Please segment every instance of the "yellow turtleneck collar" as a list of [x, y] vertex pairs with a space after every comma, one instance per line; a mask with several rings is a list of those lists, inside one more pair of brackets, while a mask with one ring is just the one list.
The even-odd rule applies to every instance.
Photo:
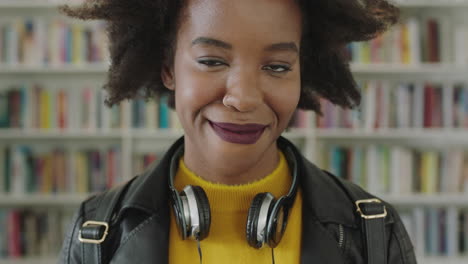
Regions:
[[[275, 170], [265, 177], [255, 182], [239, 185], [228, 185], [209, 182], [196, 175], [187, 168], [181, 158], [175, 181], [175, 188], [180, 191], [187, 185], [196, 185], [202, 187], [205, 191], [209, 200], [211, 212], [211, 225], [208, 237], [201, 241], [201, 247], [203, 254], [203, 264], [210, 264], [271, 263], [271, 249], [267, 247], [256, 249], [250, 247], [246, 239], [246, 226], [248, 210], [255, 195], [264, 192], [270, 192], [277, 199], [288, 192], [291, 186], [292, 180], [289, 167], [284, 156], [281, 152], [279, 162]], [[302, 196], [299, 188], [294, 204], [291, 209], [285, 234], [279, 245], [274, 250], [275, 260], [279, 263], [300, 263], [302, 216]], [[173, 214], [171, 214], [169, 245], [169, 264], [176, 264], [199, 263], [198, 259], [197, 242], [190, 240], [182, 240], [179, 236]]]
[[272, 193], [274, 197], [278, 199], [279, 197], [288, 193], [292, 180], [286, 160], [283, 153], [279, 152], [280, 157], [279, 162], [275, 170], [265, 177], [259, 180], [247, 184], [235, 185], [231, 185], [209, 182], [196, 175], [187, 168], [182, 157], [179, 162], [179, 168], [175, 180], [175, 188], [180, 191], [187, 185], [196, 185], [202, 187], [205, 191], [208, 197], [210, 204], [211, 212], [239, 211], [243, 211], [247, 212], [255, 195], [259, 193], [266, 192]]

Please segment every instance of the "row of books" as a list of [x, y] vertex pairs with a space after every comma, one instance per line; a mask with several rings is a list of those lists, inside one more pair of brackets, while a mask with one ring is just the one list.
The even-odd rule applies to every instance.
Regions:
[[123, 181], [121, 170], [121, 164], [122, 160], [120, 147], [116, 146], [112, 146], [100, 149], [96, 148], [67, 149], [63, 147], [52, 147], [44, 145], [31, 146], [23, 145], [13, 145], [4, 147], [0, 146], [0, 193], [5, 193], [15, 195], [21, 195], [33, 193], [47, 194], [54, 193], [86, 193], [102, 191], [118, 183]]
[[66, 232], [66, 228], [71, 220], [71, 213], [63, 210], [28, 210], [6, 209], [0, 209], [0, 259], [12, 259], [26, 257], [30, 258], [41, 257], [49, 257], [56, 256], [60, 249], [64, 238], [64, 232]]
[[[87, 131], [102, 131], [120, 129], [130, 127], [136, 129], [152, 130], [159, 129], [182, 129], [176, 113], [168, 105], [168, 95], [150, 99], [136, 98], [130, 102], [130, 123], [125, 118], [124, 112], [126, 101], [111, 108], [107, 107], [104, 102], [107, 97], [105, 90], [87, 86], [78, 88], [48, 87], [39, 84], [23, 85], [0, 87], [0, 128], [45, 130], [74, 131], [80, 130]], [[298, 110], [292, 122], [292, 126], [303, 128], [310, 126], [310, 118], [309, 113]]]
[[177, 130], [182, 128], [178, 118], [176, 112], [171, 109], [168, 105], [168, 96], [162, 96], [159, 98], [149, 99], [137, 98], [132, 101], [131, 105], [132, 128], [139, 129], [149, 130], [156, 129], [173, 129]]
[[392, 146], [375, 144], [348, 146], [330, 144], [323, 146], [322, 152], [323, 153], [322, 167], [327, 169], [336, 175], [354, 182], [373, 193], [380, 194], [391, 193], [389, 194], [434, 193], [438, 192], [451, 193], [468, 192], [468, 150], [458, 150], [454, 149], [446, 150], [426, 150], [411, 149], [403, 146], [393, 145]]
[[387, 128], [468, 128], [468, 85], [464, 83], [449, 84], [445, 83], [392, 83], [388, 81], [367, 81], [360, 84], [362, 95], [362, 104], [357, 110], [342, 109], [322, 99], [322, 110], [324, 115], [317, 118], [317, 128], [363, 128], [369, 130]]
[[133, 159], [132, 161], [134, 174], [137, 175], [143, 172], [151, 165], [159, 159], [162, 155], [161, 153], [155, 154], [157, 153], [136, 153], [133, 155]]
[[[370, 41], [364, 42], [355, 42], [348, 45], [347, 50], [347, 55], [350, 60], [355, 63], [382, 63], [405, 64], [417, 64], [422, 62], [435, 63], [443, 61], [447, 61], [448, 58], [443, 58], [442, 40], [446, 35], [449, 28], [442, 25], [445, 21], [435, 18], [428, 18], [420, 19], [416, 17], [410, 17], [403, 20], [389, 31], [381, 35]], [[468, 45], [465, 39], [456, 35], [452, 38], [457, 42], [454, 48], [459, 49]], [[464, 34], [462, 28], [454, 34]], [[462, 63], [468, 63], [468, 59]], [[458, 50], [453, 51], [458, 53]]]
[[77, 65], [85, 63], [102, 63], [108, 60], [107, 40], [105, 24], [102, 22], [86, 23], [58, 18], [49, 19], [44, 17], [32, 17], [28, 18], [18, 17], [2, 17], [0, 20], [0, 64], [11, 65], [54, 65], [73, 64]]
[[311, 111], [306, 111], [301, 109], [297, 109], [293, 115], [288, 126], [288, 129], [296, 129], [294, 128], [305, 129], [310, 128], [313, 119], [312, 117], [313, 115]]
[[417, 256], [445, 256], [456, 257], [464, 255], [468, 255], [468, 211], [458, 209], [453, 207], [441, 208], [428, 208], [416, 207], [410, 210], [400, 210], [400, 215], [411, 239]]
[[122, 127], [122, 106], [107, 107], [104, 103], [106, 96], [104, 91], [89, 87], [84, 87], [75, 89], [55, 87], [45, 87], [39, 84], [26, 85], [11, 86], [4, 88], [0, 86], [0, 128], [15, 128], [48, 130], [52, 129], [61, 130], [80, 130], [113, 129]]

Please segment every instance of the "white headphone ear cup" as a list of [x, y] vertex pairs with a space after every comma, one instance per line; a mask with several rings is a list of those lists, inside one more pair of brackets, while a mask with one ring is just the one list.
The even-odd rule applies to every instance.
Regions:
[[270, 193], [260, 193], [255, 196], [249, 209], [247, 221], [246, 232], [246, 238], [249, 245], [255, 248], [261, 248], [265, 244], [266, 234], [266, 230], [269, 217], [272, 207], [274, 203], [274, 196]]
[[206, 194], [202, 188], [198, 186], [187, 185], [181, 193], [182, 200], [187, 200], [184, 203], [184, 209], [187, 208], [187, 210], [184, 210], [185, 214], [189, 218], [188, 225], [188, 233], [187, 237], [196, 240], [201, 240], [205, 238], [208, 234], [211, 220], [209, 203]]
[[186, 240], [188, 233], [188, 221], [190, 220], [188, 216], [188, 212], [186, 208], [189, 205], [186, 205], [186, 198], [181, 196], [175, 189], [171, 189], [171, 203], [179, 233], [182, 240]]
[[199, 186], [193, 186], [192, 185], [195, 196], [197, 202], [200, 225], [198, 239], [202, 240], [208, 236], [209, 234], [211, 222], [211, 215], [209, 201], [207, 196], [204, 190]]

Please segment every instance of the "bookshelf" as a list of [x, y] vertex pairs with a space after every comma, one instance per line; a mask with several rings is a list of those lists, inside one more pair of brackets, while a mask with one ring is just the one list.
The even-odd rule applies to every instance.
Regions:
[[410, 65], [383, 63], [378, 64], [376, 63], [369, 64], [359, 63], [353, 63], [351, 66], [352, 71], [357, 78], [364, 79], [384, 78], [388, 80], [437, 80], [468, 80], [467, 71], [468, 73], [468, 66], [460, 65], [454, 65], [446, 63], [425, 63]]
[[[113, 169], [120, 171], [120, 181], [127, 180], [141, 170], [149, 160], [154, 159], [182, 134], [173, 114], [169, 111], [164, 118], [148, 115], [148, 108], [166, 111], [141, 102], [135, 103], [125, 102], [117, 112], [108, 112], [98, 107], [99, 101], [91, 104], [93, 111], [85, 112], [77, 117], [68, 116], [71, 121], [62, 127], [58, 121], [45, 128], [40, 126], [36, 121], [19, 116], [19, 127], [0, 128], [0, 154], [6, 147], [30, 146], [34, 157], [40, 160], [50, 149], [44, 150], [44, 142], [51, 142], [65, 152], [75, 153], [96, 147], [104, 159], [107, 147], [117, 146], [119, 150], [118, 159], [122, 161]], [[463, 18], [468, 12], [468, 0], [393, 0], [401, 7], [404, 21], [418, 21], [420, 34], [425, 30], [425, 21], [433, 16], [440, 20], [440, 37], [444, 39], [436, 53], [439, 60], [431, 61], [423, 55], [419, 56], [420, 60], [409, 63], [395, 60], [395, 55], [390, 56], [390, 61], [369, 62], [352, 61], [351, 68], [357, 80], [365, 86], [376, 79], [390, 82], [387, 88], [392, 89], [403, 83], [409, 86], [428, 83], [440, 86], [441, 94], [446, 90], [456, 90], [457, 84], [468, 84], [468, 55], [459, 56], [454, 50], [468, 42], [456, 45], [455, 30], [449, 30], [455, 23], [468, 22]], [[468, 149], [468, 125], [459, 125], [460, 120], [441, 110], [441, 125], [424, 124], [424, 116], [418, 126], [407, 120], [400, 122], [411, 124], [399, 127], [390, 122], [376, 126], [372, 123], [380, 117], [366, 115], [366, 105], [354, 127], [350, 128], [340, 124], [324, 127], [317, 124], [315, 115], [310, 113], [299, 113], [294, 127], [284, 134], [301, 148], [305, 156], [325, 168], [323, 147], [332, 146], [407, 145], [411, 148], [440, 151], [450, 148]], [[31, 91], [37, 85], [41, 86], [47, 96], [54, 96], [61, 91], [68, 92], [72, 90], [89, 91], [96, 96], [106, 74], [108, 65], [104, 56], [92, 61], [66, 62], [55, 59], [55, 63], [5, 63], [0, 52], [0, 105], [2, 92], [14, 90]], [[468, 219], [468, 192], [451, 193], [441, 192], [422, 193], [413, 191], [408, 193], [375, 192], [383, 199], [393, 204], [402, 212], [402, 216], [411, 226], [415, 215], [430, 214], [431, 208], [446, 209], [452, 213], [442, 214], [448, 219], [453, 216], [453, 212], [459, 212]], [[29, 208], [64, 210], [74, 208], [90, 194], [89, 190], [66, 192], [29, 192], [19, 189], [16, 193], [0, 191], [0, 210], [25, 210]], [[4, 14], [9, 18], [21, 18], [42, 17], [48, 21], [59, 17], [55, 9], [58, 4], [81, 1], [47, 0], [0, 0], [0, 27], [5, 24]], [[441, 252], [428, 252], [420, 240], [417, 244], [418, 263], [468, 263], [468, 249], [459, 253], [446, 249]], [[55, 262], [56, 256], [9, 258], [0, 256], [0, 263], [10, 264], [47, 263]], [[63, 18], [66, 24], [73, 28], [74, 22], [86, 28], [88, 23], [75, 22]], [[440, 98], [442, 106], [460, 104]], [[73, 80], [82, 80], [84, 76], [87, 81], [74, 85], [68, 85]], [[412, 48], [423, 54], [425, 49], [413, 44]], [[66, 94], [83, 101], [85, 95]], [[99, 173], [107, 175], [109, 170], [105, 165]], [[404, 51], [392, 51], [404, 57]], [[336, 110], [330, 110], [334, 115], [341, 116]], [[67, 175], [74, 167], [66, 167]], [[66, 222], [69, 215], [65, 214], [62, 221]], [[163, 122], [168, 123], [166, 128], [160, 127]], [[468, 238], [468, 223], [464, 232]], [[413, 227], [408, 230], [413, 233], [418, 229]], [[135, 114], [144, 116], [141, 121]], [[93, 30], [99, 37], [99, 29]], [[438, 237], [432, 232], [430, 238]], [[156, 157], [147, 155], [156, 152]], [[71, 164], [74, 159], [66, 158]], [[2, 121], [0, 108], [0, 127]], [[449, 125], [443, 123], [450, 119]], [[435, 248], [439, 245], [428, 245]]]
[[52, 257], [50, 258], [23, 258], [7, 260], [0, 260], [0, 263], [5, 264], [28, 264], [32, 263], [39, 264], [45, 264], [56, 263], [57, 261], [57, 259]]
[[13, 208], [18, 207], [69, 207], [71, 206], [76, 207], [85, 199], [90, 195], [88, 194], [55, 194], [51, 195], [43, 194], [33, 194], [17, 196], [13, 195], [6, 195], [2, 194], [4, 195], [0, 195], [0, 207], [9, 207]]
[[28, 75], [32, 74], [45, 75], [67, 74], [71, 75], [82, 74], [93, 74], [102, 75], [107, 72], [107, 65], [102, 63], [85, 63], [87, 64], [77, 65], [44, 66], [40, 65], [35, 66], [27, 65], [18, 65], [14, 66], [10, 65], [4, 65], [0, 66], [0, 75], [12, 75], [10, 74], [19, 75]]

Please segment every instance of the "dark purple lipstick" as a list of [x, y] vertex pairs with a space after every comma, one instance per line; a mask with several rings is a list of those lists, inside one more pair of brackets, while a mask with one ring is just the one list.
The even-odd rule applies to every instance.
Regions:
[[217, 135], [222, 139], [226, 141], [231, 143], [244, 144], [253, 144], [258, 141], [267, 125], [255, 124], [244, 124], [242, 125], [230, 123], [219, 123], [210, 121], [211, 126]]

